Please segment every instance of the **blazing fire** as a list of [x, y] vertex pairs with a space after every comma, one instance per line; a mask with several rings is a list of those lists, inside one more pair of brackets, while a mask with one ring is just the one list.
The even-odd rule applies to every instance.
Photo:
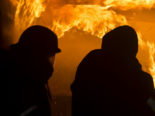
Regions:
[[136, 8], [142, 9], [143, 8], [151, 9], [151, 8], [155, 7], [154, 4], [155, 4], [155, 0], [107, 0], [103, 3], [105, 3], [105, 5], [111, 5], [113, 7], [119, 8], [125, 10]]
[[[102, 38], [102, 37], [107, 31], [112, 29], [119, 25], [127, 24], [126, 18], [124, 16], [120, 15], [115, 12], [111, 10], [108, 10], [109, 7], [102, 7], [98, 5], [79, 5], [75, 6], [71, 5], [66, 5], [60, 9], [55, 11], [55, 16], [57, 12], [58, 14], [54, 20], [53, 22], [53, 26], [50, 28], [53, 30], [60, 36], [63, 36], [64, 33], [74, 27], [76, 27], [81, 30], [85, 31], [100, 38]], [[63, 12], [67, 10], [67, 9], [71, 9], [70, 10], [69, 12]]]
[[155, 81], [155, 57], [154, 59], [155, 53], [155, 44], [154, 44], [147, 42], [147, 46], [149, 46], [150, 60], [152, 64], [152, 65], [149, 69]]
[[[43, 24], [44, 23], [51, 29], [60, 37], [63, 37], [64, 33], [75, 27], [76, 28], [83, 31], [87, 32], [101, 39], [103, 35], [107, 32], [113, 29], [118, 26], [126, 24], [130, 25], [128, 22], [127, 18], [123, 15], [117, 12], [117, 10], [122, 10], [122, 11], [126, 10], [137, 9], [141, 10], [142, 9], [146, 9], [151, 10], [149, 9], [155, 8], [155, 0], [90, 0], [92, 1], [85, 0], [85, 2], [82, 1], [84, 0], [68, 0], [64, 3], [60, 0], [56, 2], [52, 0], [51, 1], [47, 0], [14, 0], [16, 1], [10, 0], [16, 6], [15, 19], [14, 18], [16, 30], [19, 36], [22, 32], [24, 30], [31, 25], [37, 24], [37, 20], [45, 18], [43, 16], [44, 13], [48, 12], [48, 16], [52, 19], [48, 19], [49, 24], [45, 21], [43, 20], [39, 21]], [[155, 80], [155, 44], [148, 41], [144, 41], [142, 38], [141, 34], [139, 32], [139, 43], [140, 47], [144, 49], [147, 48], [149, 56], [149, 61], [148, 59], [149, 64], [148, 66], [145, 70], [151, 74]], [[155, 85], [155, 81], [154, 82]]]
[[149, 61], [148, 59], [149, 64], [148, 69], [144, 69], [148, 72], [151, 73], [152, 76], [154, 81], [154, 86], [155, 84], [155, 44], [153, 43], [147, 42], [149, 41], [145, 42], [142, 40], [142, 36], [140, 32], [138, 33], [139, 43], [139, 44], [142, 49], [148, 49], [149, 57]]
[[[42, 5], [43, 1], [44, 0], [19, 0], [19, 2], [16, 1], [18, 5], [17, 6], [15, 16], [15, 28], [16, 26], [18, 30], [17, 31], [21, 33], [23, 30], [23, 28], [27, 28], [28, 26], [32, 25], [33, 21], [34, 23], [35, 18], [41, 17], [40, 16], [43, 11], [45, 11], [45, 8], [43, 4]], [[15, 0], [13, 3], [15, 4]]]

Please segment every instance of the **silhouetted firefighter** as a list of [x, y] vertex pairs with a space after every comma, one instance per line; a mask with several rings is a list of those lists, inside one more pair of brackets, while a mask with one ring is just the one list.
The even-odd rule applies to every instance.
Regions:
[[60, 52], [60, 49], [58, 47], [58, 42], [57, 37], [52, 31], [47, 28], [42, 26], [37, 25], [35, 26], [30, 27], [24, 31], [20, 38], [19, 42], [16, 44], [11, 46], [11, 49], [7, 56], [8, 60], [7, 64], [8, 68], [7, 69], [8, 73], [6, 73], [6, 74], [8, 78], [8, 99], [9, 105], [10, 111], [9, 109], [10, 116], [51, 116], [51, 110], [50, 106], [49, 101], [50, 94], [49, 93], [47, 84], [49, 79], [53, 72], [53, 68], [54, 58], [56, 53]]
[[94, 50], [89, 53], [82, 61], [78, 67], [76, 74], [75, 80], [71, 86], [72, 94], [72, 116], [149, 116], [153, 115], [153, 111], [147, 104], [150, 96], [153, 94], [153, 80], [151, 76], [147, 73], [143, 71], [141, 66], [137, 59], [136, 60], [136, 55], [138, 51], [138, 42], [137, 35], [134, 29], [128, 26], [121, 26], [109, 32], [103, 37], [102, 49]]

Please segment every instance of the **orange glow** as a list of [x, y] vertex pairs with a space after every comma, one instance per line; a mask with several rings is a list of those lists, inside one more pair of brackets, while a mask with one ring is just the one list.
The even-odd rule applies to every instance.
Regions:
[[153, 43], [147, 42], [149, 41], [145, 42], [142, 40], [142, 36], [140, 32], [138, 32], [139, 43], [140, 47], [143, 47], [141, 48], [146, 49], [147, 47], [149, 54], [149, 65], [148, 72], [152, 75], [154, 82], [154, 86], [155, 84], [155, 44]]
[[[60, 9], [59, 9], [54, 12], [60, 14], [58, 15], [57, 15], [53, 22], [53, 26], [50, 28], [55, 31], [59, 37], [63, 36], [65, 32], [69, 30], [74, 27], [76, 27], [80, 30], [86, 31], [87, 32], [100, 38], [108, 31], [116, 27], [117, 26], [127, 24], [126, 18], [124, 16], [120, 15], [115, 12], [111, 10], [108, 10], [109, 7], [102, 7], [98, 5], [79, 5], [75, 6], [71, 5], [66, 5]], [[65, 11], [68, 9], [70, 9], [69, 13]]]
[[152, 9], [150, 8], [155, 7], [155, 0], [107, 0], [103, 3], [106, 5], [111, 5], [113, 7], [119, 8], [125, 10], [136, 8], [141, 8], [139, 9], [144, 8]]
[[18, 1], [16, 0], [10, 0], [10, 2], [11, 2], [13, 6], [17, 6], [18, 5]]
[[35, 20], [35, 18], [41, 17], [40, 16], [43, 11], [45, 11], [45, 8], [43, 4], [44, 0], [19, 0], [16, 10], [15, 15], [15, 27], [17, 27], [17, 31], [21, 33], [23, 30], [24, 29], [32, 25]]
[[[103, 0], [102, 2], [98, 2], [98, 0], [93, 0], [93, 4], [64, 4], [59, 6], [59, 5], [55, 6], [55, 4], [51, 4], [50, 8], [52, 9], [50, 13], [52, 14], [48, 13], [49, 17], [51, 17], [51, 22], [47, 26], [55, 32], [58, 36], [59, 37], [63, 37], [65, 33], [66, 32], [75, 27], [75, 28], [79, 29], [99, 38], [101, 38], [104, 34], [118, 26], [126, 24], [130, 25], [129, 24], [127, 18], [122, 14], [120, 14], [113, 9], [121, 10], [140, 9], [148, 9], [155, 8], [155, 0]], [[26, 29], [29, 26], [36, 24], [35, 21], [37, 18], [41, 18], [42, 12], [46, 12], [46, 8], [50, 2], [47, 0], [20, 0], [16, 3], [11, 0], [14, 4], [18, 3], [17, 5], [14, 22], [15, 20], [15, 26], [17, 30], [16, 32], [20, 35], [22, 31]], [[139, 44], [141, 48], [147, 48], [149, 56], [149, 61], [148, 59], [149, 65], [148, 64], [149, 67], [145, 70], [148, 72], [153, 76], [154, 80], [155, 80], [155, 44], [148, 41], [144, 41], [140, 33], [138, 33], [139, 37]], [[155, 85], [155, 81], [154, 82]]]
[[154, 79], [154, 84], [155, 82], [155, 57], [154, 59], [155, 55], [155, 44], [147, 42], [147, 44], [149, 47], [150, 59], [151, 63], [151, 67], [149, 68], [150, 72], [152, 75]]

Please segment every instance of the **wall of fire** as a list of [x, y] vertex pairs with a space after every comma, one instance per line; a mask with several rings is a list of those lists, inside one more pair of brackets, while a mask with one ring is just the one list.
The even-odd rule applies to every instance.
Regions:
[[155, 38], [154, 34], [155, 30], [155, 0], [91, 0], [3, 0], [1, 5], [2, 27], [2, 33], [4, 39], [0, 40], [1, 42], [1, 47], [5, 47], [13, 43], [17, 42], [19, 38], [21, 33], [29, 26], [37, 24], [46, 26], [52, 30], [58, 35], [59, 39], [59, 45], [63, 52], [56, 56], [55, 71], [52, 77], [49, 82], [52, 93], [56, 95], [71, 95], [70, 89], [70, 85], [74, 79], [76, 69], [78, 65], [84, 56], [91, 50], [101, 47], [101, 39], [104, 34], [116, 27], [120, 25], [130, 25], [135, 28], [138, 34], [139, 38], [139, 51], [137, 56], [139, 60], [142, 64], [144, 70], [150, 73], [155, 80]]

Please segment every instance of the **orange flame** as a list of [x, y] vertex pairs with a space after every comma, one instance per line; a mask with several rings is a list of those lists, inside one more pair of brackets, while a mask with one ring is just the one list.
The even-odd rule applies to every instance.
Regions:
[[154, 82], [154, 86], [155, 84], [155, 58], [154, 60], [155, 54], [155, 44], [153, 43], [148, 42], [150, 41], [145, 42], [142, 40], [142, 36], [140, 32], [138, 32], [139, 44], [141, 48], [146, 49], [147, 47], [149, 56], [149, 62], [147, 63], [149, 63], [148, 67], [149, 65], [148, 69], [144, 69], [148, 71], [146, 72], [148, 72], [152, 75]]
[[[107, 7], [103, 7], [96, 5], [79, 5], [75, 6], [71, 5], [65, 5], [65, 6], [60, 9], [59, 9], [54, 12], [55, 14], [55, 18], [53, 22], [53, 26], [50, 28], [55, 31], [59, 37], [63, 36], [65, 32], [69, 30], [74, 27], [76, 27], [81, 30], [85, 31], [100, 38], [109, 30], [110, 30], [116, 27], [117, 26], [127, 24], [126, 18], [124, 16], [120, 15], [115, 12], [111, 10], [108, 10], [108, 5]], [[69, 13], [65, 11], [68, 9], [70, 9]]]
[[[49, 6], [53, 8], [51, 12], [52, 17], [51, 20], [51, 24], [47, 26], [52, 29], [59, 37], [63, 36], [65, 32], [69, 31], [71, 28], [76, 27], [77, 29], [85, 31], [100, 38], [108, 31], [113, 29], [118, 26], [126, 24], [128, 24], [126, 17], [122, 15], [117, 13], [113, 8], [116, 8], [122, 10], [126, 10], [138, 8], [139, 9], [145, 8], [150, 9], [154, 7], [155, 7], [155, 0], [107, 0], [101, 1], [93, 0], [93, 3], [88, 5], [88, 4], [79, 5], [73, 4], [75, 5], [69, 4], [64, 4], [55, 9], [54, 10], [55, 6]], [[43, 13], [44, 12], [47, 5], [43, 5], [45, 1], [47, 2], [47, 0], [20, 0], [18, 2], [17, 9], [15, 15], [15, 27], [19, 29], [16, 31], [20, 33], [19, 34], [29, 26], [35, 24], [35, 19], [41, 17], [41, 13]], [[148, 68], [148, 72], [151, 73], [155, 80], [155, 46], [155, 45], [147, 41], [147, 42], [143, 41], [141, 37], [140, 36], [139, 38], [139, 44], [142, 48], [144, 47], [148, 48], [149, 58], [149, 60], [150, 64]], [[79, 0], [77, 1], [81, 1], [83, 0]], [[89, 3], [90, 1], [86, 2]]]
[[16, 10], [15, 17], [15, 27], [19, 29], [16, 31], [21, 32], [26, 28], [33, 24], [33, 23], [35, 19], [35, 18], [39, 18], [42, 12], [45, 11], [45, 8], [43, 4], [44, 0], [19, 0]]
[[150, 66], [149, 70], [153, 77], [154, 79], [154, 83], [155, 81], [155, 57], [154, 59], [155, 55], [155, 44], [147, 42], [147, 44], [149, 47], [150, 58], [151, 64], [151, 68]]
[[155, 0], [107, 0], [103, 3], [106, 5], [111, 5], [113, 7], [125, 10], [136, 8], [142, 9], [140, 8], [145, 8], [152, 9], [150, 8], [155, 7]]

